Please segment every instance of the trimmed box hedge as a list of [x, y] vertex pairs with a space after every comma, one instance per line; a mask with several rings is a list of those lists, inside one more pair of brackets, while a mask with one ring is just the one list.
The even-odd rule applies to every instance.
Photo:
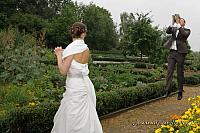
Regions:
[[195, 85], [200, 84], [200, 74], [198, 75], [199, 74], [194, 74], [196, 75], [188, 76], [184, 77], [184, 84]]
[[56, 112], [59, 106], [59, 103], [45, 103], [34, 107], [28, 107], [28, 106], [14, 109], [9, 111], [4, 117], [2, 115], [0, 118], [0, 133], [48, 133], [50, 132], [53, 125], [53, 121], [54, 115]]
[[[100, 117], [101, 116], [110, 113], [117, 110], [135, 105], [145, 101], [160, 97], [164, 95], [165, 93], [165, 89], [164, 91], [165, 85], [165, 81], [157, 81], [159, 82], [146, 84], [134, 87], [127, 88], [123, 88], [112, 90], [109, 92], [105, 92], [97, 93], [97, 111]], [[177, 83], [174, 81], [173, 80], [172, 86], [172, 90], [175, 91], [177, 90]]]

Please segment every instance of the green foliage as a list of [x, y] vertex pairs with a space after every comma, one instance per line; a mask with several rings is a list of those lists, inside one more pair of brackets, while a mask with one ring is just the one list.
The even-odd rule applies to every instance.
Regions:
[[[162, 96], [165, 92], [163, 88], [164, 88], [165, 85], [163, 81], [159, 82], [158, 82], [140, 86], [137, 87], [123, 88], [118, 89], [107, 92], [98, 92], [97, 95], [97, 109], [98, 113], [100, 116], [117, 110], [131, 106], [145, 101], [148, 100]], [[175, 91], [177, 89], [177, 85], [174, 81], [173, 83], [173, 91]]]
[[195, 85], [200, 84], [200, 74], [198, 75], [199, 74], [194, 74], [196, 75], [188, 76], [184, 77], [184, 84], [186, 84]]
[[0, 12], [4, 13], [8, 16], [13, 15], [13, 14], [21, 12], [22, 13], [26, 13], [34, 15], [37, 15], [41, 17], [46, 19], [50, 19], [55, 16], [60, 12], [64, 5], [73, 2], [70, 0], [35, 0], [3, 0], [5, 1], [0, 1]]
[[125, 13], [121, 14], [122, 23], [121, 26], [121, 36], [122, 34], [121, 40], [121, 44], [125, 52], [124, 54], [138, 55], [140, 54], [142, 59], [143, 54], [149, 56], [152, 50], [153, 51], [155, 49], [159, 41], [161, 34], [161, 33], [158, 29], [158, 27], [154, 27], [151, 25], [152, 21], [150, 17], [148, 17], [149, 13], [145, 14], [141, 13], [142, 14], [136, 13], [135, 15], [131, 13], [130, 15], [126, 13]]
[[[18, 5], [17, 6], [18, 10], [17, 8], [17, 12], [21, 12], [35, 15], [41, 16], [43, 18], [50, 18], [54, 15], [55, 15], [53, 10], [50, 6], [49, 3], [50, 5], [50, 1], [46, 0], [36, 0], [38, 1], [32, 0], [19, 0], [17, 1], [16, 1]], [[56, 0], [58, 1], [60, 0]]]
[[59, 105], [58, 103], [44, 103], [46, 104], [41, 104], [34, 106], [28, 106], [20, 108], [17, 108], [12, 110], [7, 113], [6, 117], [4, 116], [0, 116], [0, 132], [5, 132], [14, 133], [18, 132], [25, 133], [43, 133], [50, 132], [52, 128], [53, 124], [53, 119], [54, 115], [56, 112]]
[[65, 4], [60, 13], [60, 14], [53, 18], [52, 21], [49, 26], [47, 32], [46, 36], [47, 40], [47, 43], [49, 47], [62, 46], [63, 46], [64, 49], [71, 41], [70, 28], [70, 27], [73, 23], [81, 20], [78, 20], [78, 16], [76, 10], [77, 7], [79, 7], [72, 2]]
[[147, 64], [142, 62], [139, 62], [135, 63], [135, 68], [147, 68]]
[[34, 96], [30, 94], [30, 92], [27, 88], [23, 86], [12, 85], [8, 85], [6, 86], [0, 86], [1, 90], [0, 88], [0, 112], [4, 110], [8, 110], [12, 108], [19, 107], [21, 107], [28, 104], [28, 102], [32, 101]]
[[154, 63], [160, 65], [166, 62], [169, 50], [164, 48], [163, 45], [167, 40], [168, 38], [167, 34], [165, 33], [165, 29], [161, 30], [160, 31], [156, 25], [156, 27], [152, 26], [152, 21], [150, 17], [149, 16], [150, 13], [145, 14], [141, 13], [142, 14], [136, 13], [135, 15], [131, 13], [129, 14], [125, 12], [121, 14], [120, 35], [120, 42], [122, 51], [125, 56], [128, 55], [134, 55], [139, 56], [139, 53], [141, 58], [145, 55], [148, 56], [148, 59], [150, 63]]
[[30, 35], [26, 34], [19, 33], [19, 30], [10, 29], [7, 31], [0, 32], [0, 50], [1, 54], [0, 59], [1, 61], [0, 66], [0, 80], [1, 82], [16, 83], [23, 83], [29, 81], [30, 79], [37, 78], [45, 72], [45, 68], [43, 70], [44, 64], [40, 63], [40, 59], [43, 49], [35, 44], [37, 44], [37, 43], [36, 39]]
[[34, 36], [38, 38], [39, 34], [39, 32], [47, 27], [48, 23], [47, 21], [36, 15], [29, 14], [25, 13], [17, 13], [10, 16], [8, 20], [10, 24], [18, 28], [21, 32], [24, 31], [30, 33]]
[[187, 64], [186, 69], [193, 70], [197, 71], [200, 70], [200, 53], [198, 52], [190, 52], [186, 57], [187, 60], [186, 61]]
[[88, 32], [86, 41], [90, 49], [103, 50], [109, 50], [113, 48], [117, 45], [117, 37], [116, 28], [111, 17], [111, 14], [105, 9], [100, 7], [93, 4], [87, 5], [79, 4], [70, 0], [30, 0], [26, 1], [22, 0], [16, 1], [4, 1], [0, 2], [1, 7], [2, 6], [0, 14], [0, 29], [7, 29], [9, 25], [16, 27], [22, 32], [23, 31], [28, 32], [35, 36], [38, 40], [40, 37], [40, 33], [47, 33], [43, 35], [47, 46], [53, 48], [56, 46], [63, 46], [64, 49], [72, 40], [70, 33], [70, 27], [73, 23], [77, 21], [81, 21], [85, 23], [88, 27]]
[[90, 65], [90, 76], [92, 81], [93, 81], [95, 88], [96, 91], [108, 91], [112, 89], [112, 90], [120, 87], [127, 87], [136, 86], [138, 82], [147, 83], [154, 82], [162, 79], [165, 75], [164, 71], [160, 68], [152, 70], [142, 71], [138, 70], [134, 70], [134, 65], [132, 64], [122, 64], [104, 65], [98, 64], [100, 65]]
[[150, 50], [149, 58], [149, 62], [154, 63], [160, 65], [165, 64], [163, 63], [167, 62], [167, 58], [169, 54], [169, 49], [167, 49], [163, 46], [165, 42], [169, 39], [169, 37], [166, 33], [166, 29], [161, 30], [163, 31], [159, 31], [161, 35], [160, 34], [160, 38], [158, 38], [157, 44], [151, 52]]
[[5, 15], [5, 14], [0, 12], [0, 30], [4, 29], [5, 26], [6, 28], [7, 19], [7, 15]]
[[[112, 49], [114, 50], [106, 51], [96, 51], [96, 50], [91, 52], [91, 57], [93, 61], [112, 61], [121, 62], [123, 63], [128, 61], [129, 62], [134, 63], [141, 62], [141, 61], [140, 57], [130, 56], [124, 56], [122, 52], [123, 51]], [[146, 62], [145, 63], [149, 62], [148, 59], [148, 57], [146, 57], [142, 59], [142, 62]], [[112, 62], [111, 64], [113, 64]]]
[[92, 49], [104, 51], [109, 50], [115, 47], [117, 43], [117, 36], [115, 28], [110, 12], [109, 13], [107, 9], [101, 8], [100, 7], [93, 4], [91, 4], [87, 6], [86, 5], [83, 11], [83, 22], [87, 25], [88, 29], [88, 32], [86, 40], [86, 41], [91, 50]]
[[56, 101], [62, 98], [62, 93], [63, 93], [65, 89], [64, 87], [65, 83], [65, 78], [67, 77], [62, 77], [58, 72], [57, 68], [55, 67], [49, 66], [45, 69], [47, 69], [46, 73], [40, 77], [36, 79], [32, 79], [28, 82], [26, 86], [28, 90], [29, 90], [34, 93], [35, 99], [37, 102], [41, 102]]
[[14, 13], [15, 11], [16, 13], [17, 5], [17, 1], [11, 0], [1, 0], [0, 3], [0, 13], [2, 13], [9, 16], [10, 15]]

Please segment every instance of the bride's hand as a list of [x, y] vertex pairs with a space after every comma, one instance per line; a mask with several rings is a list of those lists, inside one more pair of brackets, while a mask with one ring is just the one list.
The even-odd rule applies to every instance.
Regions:
[[62, 47], [56, 47], [54, 50], [54, 52], [56, 55], [57, 56], [61, 56], [63, 51]]

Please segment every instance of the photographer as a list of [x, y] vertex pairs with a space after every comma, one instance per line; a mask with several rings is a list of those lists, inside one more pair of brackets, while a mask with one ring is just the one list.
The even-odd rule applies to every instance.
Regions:
[[184, 71], [184, 65], [185, 57], [187, 53], [187, 38], [189, 37], [190, 33], [190, 29], [185, 28], [185, 23], [186, 23], [185, 19], [181, 18], [178, 14], [176, 14], [172, 16], [172, 25], [168, 27], [166, 31], [168, 33], [166, 34], [171, 34], [171, 38], [165, 43], [165, 47], [170, 49], [170, 52], [168, 58], [168, 67], [166, 81], [166, 88], [165, 86], [166, 93], [164, 97], [168, 97], [170, 93], [171, 89], [171, 83], [173, 78], [173, 74], [176, 63], [177, 63], [177, 71], [178, 89], [178, 95], [177, 100], [181, 100], [182, 98], [183, 87]]

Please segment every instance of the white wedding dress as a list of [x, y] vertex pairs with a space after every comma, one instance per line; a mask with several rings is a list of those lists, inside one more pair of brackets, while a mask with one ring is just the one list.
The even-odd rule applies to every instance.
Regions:
[[[51, 133], [103, 133], [101, 124], [100, 123], [96, 110], [96, 97], [94, 87], [91, 81], [88, 76], [89, 73], [88, 64], [83, 64], [76, 62], [78, 61], [73, 60], [67, 74], [66, 85], [66, 90], [61, 101], [61, 104], [54, 118], [54, 125], [52, 130]], [[83, 40], [77, 40], [68, 45], [68, 46], [63, 52], [63, 58], [73, 54], [80, 53], [87, 49], [87, 45], [85, 44]]]

